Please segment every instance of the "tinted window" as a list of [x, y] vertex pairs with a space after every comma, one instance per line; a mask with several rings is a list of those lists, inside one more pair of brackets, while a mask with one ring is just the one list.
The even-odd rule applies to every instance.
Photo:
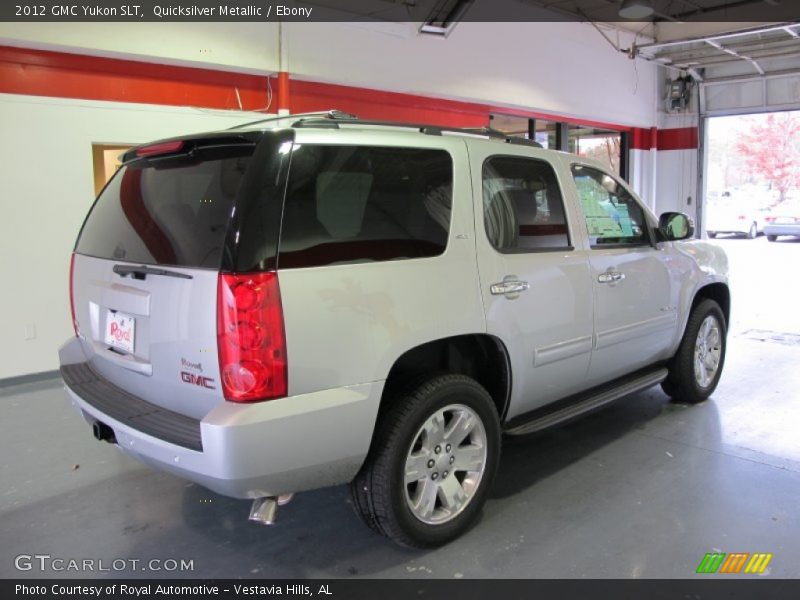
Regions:
[[515, 157], [500, 156], [489, 158], [483, 165], [483, 190], [484, 224], [487, 236], [494, 247], [502, 252], [518, 252], [566, 248], [570, 246], [562, 196], [555, 173], [550, 165], [544, 161]]
[[572, 170], [592, 246], [612, 244], [636, 245], [649, 244], [649, 239], [644, 210], [615, 178], [597, 169], [580, 165], [573, 165]]
[[226, 231], [238, 188], [250, 161], [252, 145], [236, 148], [199, 150], [191, 157], [175, 157], [137, 161], [121, 168], [104, 190], [93, 207], [80, 234], [76, 247], [78, 253], [108, 259], [148, 264], [219, 268]]
[[451, 155], [441, 150], [352, 146], [303, 145], [295, 145], [292, 156], [285, 203], [278, 261], [280, 268], [438, 256], [445, 250], [450, 224], [453, 173]]

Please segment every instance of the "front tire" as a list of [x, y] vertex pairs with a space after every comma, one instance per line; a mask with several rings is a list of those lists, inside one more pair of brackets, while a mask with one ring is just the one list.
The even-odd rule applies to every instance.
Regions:
[[767, 240], [770, 242], [776, 242], [777, 240], [777, 235], [767, 235]]
[[754, 221], [750, 227], [750, 228], [745, 236], [749, 239], [755, 239], [757, 236], [757, 225]]
[[715, 232], [710, 231], [708, 232], [707, 233], [709, 238], [713, 239], [717, 237], [717, 233]]
[[669, 364], [669, 373], [662, 385], [664, 392], [674, 399], [694, 404], [704, 401], [713, 393], [720, 379], [725, 359], [727, 330], [724, 316], [718, 304], [711, 299], [704, 299], [698, 303], [692, 311], [688, 320], [685, 332], [677, 352]]
[[374, 530], [405, 546], [418, 548], [439, 546], [463, 534], [477, 518], [497, 470], [501, 436], [498, 414], [492, 399], [486, 390], [471, 378], [461, 375], [445, 375], [430, 379], [409, 392], [390, 399], [392, 405], [381, 418], [367, 459], [351, 485], [353, 503], [359, 516]]

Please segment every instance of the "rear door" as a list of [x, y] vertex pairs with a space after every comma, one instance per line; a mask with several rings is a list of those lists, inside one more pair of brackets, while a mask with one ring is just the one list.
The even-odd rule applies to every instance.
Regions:
[[508, 418], [513, 417], [584, 389], [592, 346], [592, 299], [588, 260], [585, 253], [575, 247], [575, 232], [569, 224], [580, 223], [580, 216], [564, 203], [563, 184], [544, 151], [505, 146], [500, 153], [495, 144], [474, 144], [469, 147], [476, 198], [476, 239], [481, 285], [489, 333], [501, 339], [507, 347], [512, 367], [512, 395]]
[[229, 223], [237, 205], [238, 194], [252, 165], [256, 142], [251, 136], [238, 139], [193, 139], [152, 146], [143, 152], [146, 156], [126, 163], [101, 193], [85, 222], [76, 245], [73, 268], [73, 289], [76, 324], [87, 360], [98, 373], [116, 385], [152, 403], [199, 419], [215, 404], [223, 400], [219, 378], [216, 307], [218, 274], [226, 251]]

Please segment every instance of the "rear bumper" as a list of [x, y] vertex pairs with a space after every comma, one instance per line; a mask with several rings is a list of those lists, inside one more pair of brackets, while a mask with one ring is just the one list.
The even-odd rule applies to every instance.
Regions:
[[[199, 446], [190, 447], [184, 438], [167, 435], [157, 428], [143, 426], [140, 418], [128, 418], [131, 412], [141, 415], [146, 407], [138, 406], [136, 411], [125, 412], [99, 403], [71, 380], [64, 387], [73, 404], [88, 422], [100, 421], [113, 429], [118, 447], [124, 452], [153, 467], [170, 472], [224, 495], [239, 498], [258, 498], [340, 484], [351, 480], [358, 471], [368, 451], [384, 382], [368, 383], [253, 404], [221, 403], [195, 424], [199, 427]], [[78, 364], [72, 340], [60, 350], [62, 366]], [[183, 423], [187, 426], [182, 435], [191, 430], [191, 424]], [[107, 393], [104, 401], [113, 402]]]
[[741, 234], [743, 235], [748, 233], [748, 230], [728, 228], [723, 229], [715, 228], [707, 228], [707, 232], [711, 233], [720, 234]]
[[744, 234], [748, 233], [753, 222], [746, 220], [741, 220], [743, 221], [718, 222], [707, 224], [706, 229], [709, 232], [725, 234]]
[[800, 236], [800, 225], [796, 224], [769, 224], [764, 226], [764, 233], [767, 235], [777, 235]]

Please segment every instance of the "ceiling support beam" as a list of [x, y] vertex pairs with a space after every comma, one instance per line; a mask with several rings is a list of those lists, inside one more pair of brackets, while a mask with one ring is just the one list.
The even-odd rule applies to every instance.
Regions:
[[734, 50], [727, 48], [721, 44], [713, 40], [706, 40], [706, 43], [719, 50], [737, 58], [749, 62], [756, 70], [760, 75], [764, 75], [766, 73], [756, 60], [749, 56], [741, 54]]
[[747, 35], [754, 34], [785, 30], [797, 25], [796, 23], [788, 22], [778, 24], [769, 26], [761, 26], [717, 34], [687, 38], [665, 42], [656, 42], [637, 46], [637, 51], [656, 51], [663, 48], [695, 42], [704, 42], [708, 40], [720, 40]]

